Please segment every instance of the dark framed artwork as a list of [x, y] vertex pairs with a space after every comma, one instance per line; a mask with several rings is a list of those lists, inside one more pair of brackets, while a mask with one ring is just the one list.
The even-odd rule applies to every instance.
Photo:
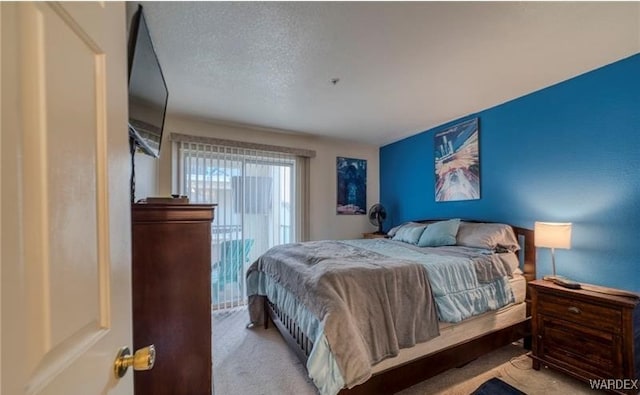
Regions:
[[435, 202], [469, 200], [480, 199], [479, 128], [478, 117], [451, 127], [435, 134], [434, 139], [435, 174]]
[[366, 214], [366, 189], [367, 161], [362, 159], [357, 159], [341, 157], [337, 157], [336, 167], [337, 171], [337, 214]]

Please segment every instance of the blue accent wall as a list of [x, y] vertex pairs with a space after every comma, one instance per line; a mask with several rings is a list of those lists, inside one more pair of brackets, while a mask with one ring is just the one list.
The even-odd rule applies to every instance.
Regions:
[[[504, 222], [532, 229], [535, 221], [573, 222], [572, 249], [556, 251], [557, 273], [578, 281], [614, 287], [640, 292], [640, 53], [593, 71], [478, 113], [472, 114], [380, 148], [380, 200], [389, 213], [388, 227], [410, 220], [429, 218], [463, 218]], [[435, 203], [433, 133], [472, 117], [479, 117], [480, 170], [481, 196], [479, 200]], [[551, 272], [550, 250], [538, 248], [538, 277]]]

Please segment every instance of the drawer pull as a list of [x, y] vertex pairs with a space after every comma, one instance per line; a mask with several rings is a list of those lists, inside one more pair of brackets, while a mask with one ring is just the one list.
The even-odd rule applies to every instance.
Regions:
[[581, 312], [582, 311], [578, 308], [574, 306], [570, 306], [572, 307], [568, 307], [568, 311], [575, 314], [580, 314]]

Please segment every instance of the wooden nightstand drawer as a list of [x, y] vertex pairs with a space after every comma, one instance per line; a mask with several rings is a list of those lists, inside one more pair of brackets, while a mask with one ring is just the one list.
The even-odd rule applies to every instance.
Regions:
[[592, 327], [596, 326], [600, 329], [606, 331], [610, 331], [614, 333], [620, 333], [622, 316], [621, 311], [615, 308], [603, 306], [565, 297], [542, 293], [538, 297], [537, 313], [553, 316], [571, 321], [586, 326]]
[[622, 355], [619, 351], [621, 346], [620, 337], [610, 332], [593, 329], [552, 317], [539, 316], [539, 328], [541, 328], [539, 335], [542, 341], [538, 356], [548, 361], [567, 368], [577, 368], [594, 378], [603, 377], [622, 377]]

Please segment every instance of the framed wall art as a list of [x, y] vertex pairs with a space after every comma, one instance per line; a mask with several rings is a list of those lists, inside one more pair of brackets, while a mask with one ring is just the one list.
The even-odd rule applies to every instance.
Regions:
[[337, 214], [359, 214], [363, 215], [366, 214], [366, 189], [367, 161], [362, 159], [357, 159], [341, 157], [337, 157], [336, 165], [337, 171]]
[[479, 151], [479, 127], [478, 117], [463, 122], [436, 133], [434, 137], [435, 181], [435, 198], [436, 202], [468, 200], [480, 199], [480, 174]]

